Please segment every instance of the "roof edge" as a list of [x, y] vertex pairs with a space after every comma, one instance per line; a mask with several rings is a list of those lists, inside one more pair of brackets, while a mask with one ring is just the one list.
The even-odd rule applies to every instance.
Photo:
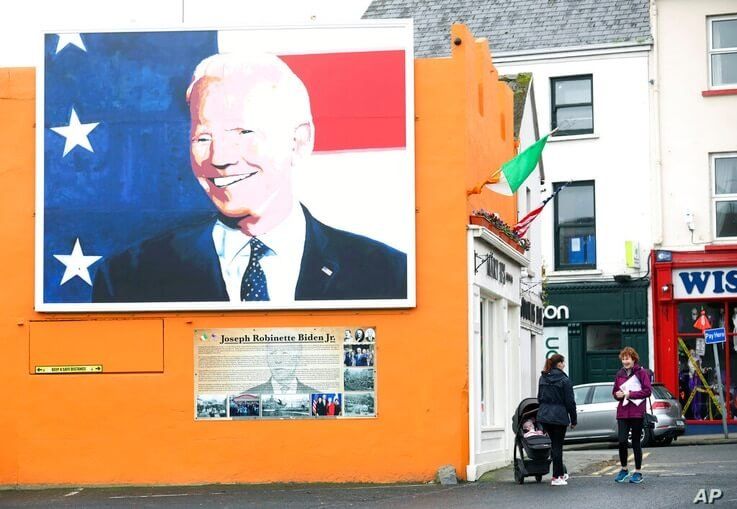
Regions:
[[583, 53], [585, 52], [596, 53], [600, 52], [605, 53], [614, 50], [626, 50], [630, 51], [645, 50], [649, 50], [653, 45], [653, 40], [650, 36], [647, 41], [631, 41], [615, 43], [607, 43], [562, 47], [536, 48], [520, 50], [506, 51], [494, 50], [492, 40], [492, 53], [495, 61], [502, 59], [515, 59], [521, 57], [532, 57], [544, 55], [571, 53]]

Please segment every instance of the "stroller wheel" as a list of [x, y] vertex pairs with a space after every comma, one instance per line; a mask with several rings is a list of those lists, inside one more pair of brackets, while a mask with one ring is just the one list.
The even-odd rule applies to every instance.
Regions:
[[515, 463], [514, 470], [514, 479], [516, 483], [520, 484], [524, 484], [524, 477], [521, 472], [518, 466]]
[[543, 476], [539, 474], [535, 475], [536, 482], [539, 483], [543, 480], [542, 479]]

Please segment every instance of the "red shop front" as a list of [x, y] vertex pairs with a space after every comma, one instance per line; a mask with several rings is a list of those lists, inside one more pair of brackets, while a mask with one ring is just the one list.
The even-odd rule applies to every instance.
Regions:
[[664, 383], [681, 401], [688, 424], [720, 424], [721, 418], [718, 401], [716, 364], [712, 345], [704, 345], [703, 333], [694, 324], [703, 314], [712, 328], [725, 327], [726, 342], [717, 345], [722, 381], [726, 390], [727, 415], [731, 424], [737, 423], [737, 245], [724, 246], [707, 246], [704, 251], [653, 251], [651, 258], [655, 360], [655, 371], [657, 380]]

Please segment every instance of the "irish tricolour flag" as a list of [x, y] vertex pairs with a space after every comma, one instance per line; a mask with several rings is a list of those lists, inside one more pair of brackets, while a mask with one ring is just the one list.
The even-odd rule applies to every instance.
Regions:
[[505, 163], [498, 172], [501, 173], [500, 181], [489, 186], [494, 191], [506, 195], [513, 195], [521, 185], [529, 176], [533, 172], [539, 161], [544, 147], [550, 134], [548, 134], [527, 148], [511, 160]]

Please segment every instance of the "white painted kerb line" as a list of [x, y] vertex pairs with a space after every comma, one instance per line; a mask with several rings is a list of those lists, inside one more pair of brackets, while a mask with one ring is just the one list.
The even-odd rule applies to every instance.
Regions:
[[184, 493], [177, 494], [164, 494], [142, 495], [115, 496], [108, 497], [111, 499], [122, 499], [143, 498], [151, 498], [172, 497], [176, 497], [189, 496], [194, 494]]

